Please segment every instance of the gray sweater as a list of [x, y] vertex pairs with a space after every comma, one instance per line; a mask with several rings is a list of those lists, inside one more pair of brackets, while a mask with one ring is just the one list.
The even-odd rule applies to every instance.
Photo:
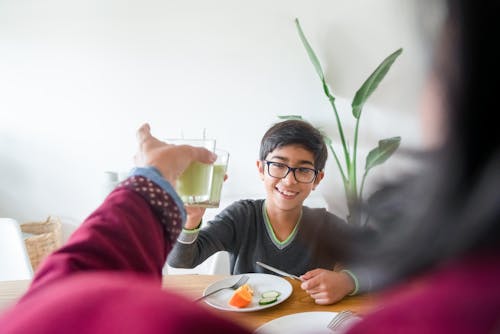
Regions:
[[337, 262], [342, 262], [346, 260], [351, 248], [361, 232], [340, 218], [321, 208], [314, 209], [304, 206], [302, 216], [295, 230], [287, 240], [280, 242], [276, 239], [264, 212], [264, 200], [241, 200], [232, 204], [220, 213], [202, 229], [191, 231], [183, 230], [167, 259], [169, 265], [178, 268], [193, 268], [218, 251], [228, 251], [230, 255], [230, 269], [232, 274], [269, 272], [254, 262], [260, 261], [293, 274], [299, 275], [316, 268], [332, 269]]

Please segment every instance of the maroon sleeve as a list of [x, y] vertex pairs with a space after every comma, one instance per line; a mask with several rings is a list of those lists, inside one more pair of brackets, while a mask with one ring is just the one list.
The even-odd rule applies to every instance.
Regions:
[[0, 333], [72, 333], [76, 334], [93, 333], [194, 333], [202, 331], [207, 334], [250, 333], [245, 329], [182, 297], [161, 288], [161, 271], [168, 253], [181, 228], [183, 215], [168, 192], [143, 176], [133, 176], [112, 192], [101, 206], [87, 218], [64, 246], [46, 259], [37, 272], [30, 288], [19, 302], [0, 316]]
[[[178, 209], [167, 193], [160, 187], [143, 177], [134, 176], [130, 178], [110, 194], [102, 205], [88, 217], [73, 234], [65, 245], [47, 258], [36, 272], [31, 289], [48, 282], [79, 271], [95, 271], [99, 270], [128, 271], [143, 273], [157, 278], [160, 283], [162, 269], [171, 246], [181, 229], [182, 223], [179, 215], [172, 216]], [[152, 206], [150, 197], [152, 193], [156, 193], [155, 198], [161, 197], [162, 201], [157, 199]], [[161, 203], [161, 206], [171, 210], [159, 210], [157, 203]]]

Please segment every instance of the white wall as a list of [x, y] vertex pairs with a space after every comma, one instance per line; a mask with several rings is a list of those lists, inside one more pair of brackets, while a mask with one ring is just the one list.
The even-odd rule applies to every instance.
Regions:
[[[323, 65], [334, 94], [351, 99], [357, 89], [385, 56], [402, 46], [404, 52], [370, 100], [374, 109], [363, 116], [361, 131], [372, 133], [362, 143], [391, 136], [402, 135], [405, 146], [418, 146], [420, 141], [416, 114], [418, 98], [427, 57], [420, 43], [414, 0], [310, 0], [259, 0], [247, 1], [225, 0], [140, 0], [22, 0], [0, 0], [0, 216], [9, 216], [21, 221], [42, 219], [51, 214], [81, 221], [101, 202], [101, 178], [105, 170], [129, 170], [135, 147], [135, 130], [143, 121], [151, 122], [153, 133], [160, 137], [185, 136], [201, 136], [203, 128], [231, 153], [229, 176], [223, 193], [231, 197], [262, 192], [255, 166], [260, 137], [279, 114], [300, 114], [335, 134], [332, 112], [322, 93], [320, 84], [297, 35], [293, 19], [297, 17]], [[319, 189], [333, 209], [343, 194], [332, 186], [339, 178], [331, 157], [324, 182]], [[350, 110], [348, 100], [340, 112], [349, 118]]]

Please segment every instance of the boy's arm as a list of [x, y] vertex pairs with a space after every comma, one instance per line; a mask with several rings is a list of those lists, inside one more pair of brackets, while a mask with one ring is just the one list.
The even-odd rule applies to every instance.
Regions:
[[317, 246], [313, 248], [313, 255], [319, 258], [329, 258], [335, 253], [337, 257], [336, 264], [341, 267], [336, 269], [344, 278], [348, 279], [353, 283], [354, 289], [346, 294], [352, 295], [371, 290], [371, 278], [367, 271], [362, 268], [355, 266], [353, 262], [375, 242], [377, 242], [378, 232], [370, 226], [360, 227], [349, 224], [342, 219], [326, 211], [322, 216], [325, 220], [326, 224], [320, 224], [314, 229], [305, 229], [300, 236], [304, 241]]
[[221, 226], [213, 226], [215, 227], [200, 229], [200, 227], [192, 230], [183, 229], [178, 238], [167, 259], [167, 263], [174, 268], [193, 268], [205, 261], [210, 256], [219, 251], [229, 250], [224, 245], [223, 240], [230, 239], [232, 234], [226, 229], [218, 228]]
[[199, 225], [194, 229], [183, 229], [167, 259], [167, 263], [174, 268], [193, 268], [200, 264], [213, 254], [219, 251], [225, 251], [232, 252], [239, 247], [238, 233], [238, 229], [246, 224], [241, 224], [242, 220], [242, 207], [236, 203], [234, 204], [225, 209], [219, 214], [202, 229]]
[[217, 241], [216, 236], [205, 231], [201, 231], [199, 227], [192, 230], [183, 229], [178, 239], [167, 258], [167, 263], [174, 268], [193, 268], [200, 264], [213, 254], [222, 249]]

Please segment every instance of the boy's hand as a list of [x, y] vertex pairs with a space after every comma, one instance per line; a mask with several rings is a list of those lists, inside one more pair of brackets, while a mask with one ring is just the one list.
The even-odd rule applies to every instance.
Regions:
[[[196, 229], [200, 224], [202, 220], [204, 214], [206, 210], [206, 208], [193, 206], [186, 205], [187, 219], [184, 228], [189, 230]], [[223, 180], [226, 181], [228, 177], [226, 173]]]
[[198, 227], [200, 223], [205, 212], [205, 208], [201, 207], [189, 206], [185, 206], [186, 210], [187, 216], [186, 222], [184, 226], [185, 229], [194, 229]]
[[343, 272], [336, 272], [331, 270], [321, 269], [314, 269], [301, 276], [302, 281], [301, 288], [304, 290], [315, 300], [315, 303], [324, 305], [336, 303], [353, 291], [355, 286], [350, 276]]

